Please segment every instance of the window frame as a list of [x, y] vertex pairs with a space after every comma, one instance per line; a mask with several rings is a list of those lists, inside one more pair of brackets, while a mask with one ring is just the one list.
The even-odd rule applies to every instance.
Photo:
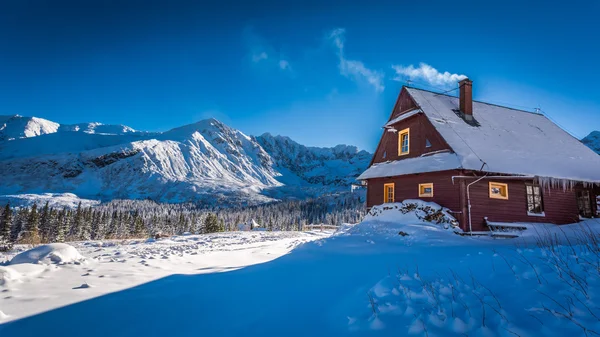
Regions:
[[[384, 186], [384, 203], [391, 203], [395, 202], [395, 183], [391, 182], [393, 183], [385, 183]], [[390, 187], [391, 185], [392, 191], [392, 197], [390, 202], [389, 199], [390, 201], [389, 195], [390, 197], [388, 187]]]
[[[398, 154], [399, 156], [408, 155], [410, 152], [410, 128], [406, 128], [398, 132]], [[407, 150], [403, 151], [402, 141], [405, 134], [406, 136], [406, 141], [407, 147], [406, 145]]]
[[[508, 200], [509, 198], [508, 184], [506, 183], [492, 182], [490, 181], [488, 186], [489, 198], [493, 199], [504, 200]], [[492, 193], [492, 188], [494, 187], [498, 187], [502, 190], [503, 188], [505, 192], [505, 195], [502, 195], [502, 193], [499, 194], [501, 195], [497, 195]]]
[[[525, 183], [526, 189], [525, 188], [526, 196], [526, 200], [527, 214], [531, 216], [545, 216], [544, 203], [542, 189], [538, 184], [532, 183]], [[530, 207], [529, 209], [530, 204], [529, 199], [530, 195], [528, 191], [529, 187], [531, 187], [532, 192], [531, 196], [533, 201], [532, 207], [533, 206], [534, 210], [536, 205], [535, 198], [536, 194], [535, 192], [535, 188], [539, 189], [538, 190], [539, 200], [539, 204], [540, 212], [538, 212], [530, 211]]]
[[[433, 197], [434, 195], [434, 184], [432, 183], [421, 183], [423, 184], [419, 184], [419, 197]], [[426, 193], [424, 192], [425, 188], [431, 188], [431, 193]]]

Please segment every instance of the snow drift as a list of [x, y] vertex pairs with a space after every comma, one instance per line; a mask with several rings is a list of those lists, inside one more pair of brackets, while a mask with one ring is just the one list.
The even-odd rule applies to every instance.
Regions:
[[21, 253], [12, 258], [9, 265], [24, 264], [47, 264], [52, 263], [61, 264], [79, 262], [84, 260], [84, 258], [73, 246], [62, 243], [52, 243], [54, 244], [41, 245]]

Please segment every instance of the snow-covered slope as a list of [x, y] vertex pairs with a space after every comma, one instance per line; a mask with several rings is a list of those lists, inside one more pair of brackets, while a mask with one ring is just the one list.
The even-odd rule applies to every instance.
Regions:
[[341, 145], [331, 148], [308, 147], [297, 143], [288, 137], [282, 136], [274, 136], [269, 133], [266, 133], [256, 138], [261, 145], [272, 157], [277, 167], [282, 171], [288, 171], [299, 177], [303, 180], [309, 183], [316, 184], [346, 186], [356, 181], [356, 177], [361, 173], [363, 168], [367, 167], [371, 158], [371, 154], [365, 151], [359, 151], [355, 146]]
[[308, 197], [347, 189], [357, 175], [367, 166], [370, 155], [351, 146], [338, 146], [334, 148], [309, 148], [296, 143], [285, 137], [264, 135], [257, 138], [248, 136], [214, 119], [209, 119], [161, 133], [145, 133], [121, 126], [103, 126], [96, 123], [79, 124], [70, 127], [74, 132], [66, 132], [66, 126], [47, 121], [38, 125], [56, 125], [54, 132], [48, 126], [42, 134], [19, 137], [10, 137], [0, 143], [0, 174], [3, 178], [0, 194], [73, 193], [82, 198], [108, 200], [117, 198], [126, 199], [150, 199], [166, 202], [201, 201], [222, 205], [255, 204], [290, 197]]
[[18, 115], [0, 115], [0, 141], [34, 137], [42, 135], [60, 132], [82, 132], [90, 134], [101, 134], [122, 135], [128, 133], [136, 133], [137, 131], [125, 125], [107, 125], [100, 123], [82, 123], [70, 125], [66, 124], [61, 124], [41, 118], [33, 117], [25, 117]]
[[582, 142], [597, 153], [600, 154], [600, 131], [594, 131], [589, 134], [589, 135], [582, 139]]
[[24, 117], [17, 115], [12, 116], [0, 115], [0, 141], [21, 138], [32, 137], [57, 132], [60, 126], [60, 124], [44, 119], [33, 117]]
[[125, 125], [107, 125], [100, 123], [95, 122], [93, 123], [82, 123], [70, 125], [61, 125], [58, 131], [68, 131], [83, 132], [93, 134], [99, 134], [97, 133], [106, 134], [111, 134], [118, 135], [128, 133], [133, 133], [137, 131]]

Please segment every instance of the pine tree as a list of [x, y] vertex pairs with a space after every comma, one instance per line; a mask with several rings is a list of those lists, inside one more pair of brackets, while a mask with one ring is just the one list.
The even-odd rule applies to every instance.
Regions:
[[0, 219], [0, 251], [8, 251], [12, 248], [13, 242], [11, 238], [12, 211], [9, 204], [7, 204], [2, 215]]
[[40, 243], [39, 230], [39, 215], [37, 211], [37, 204], [34, 204], [31, 209], [27, 222], [25, 224], [23, 231], [21, 235], [21, 242], [31, 245], [36, 245]]
[[218, 231], [220, 232], [224, 232], [225, 230], [225, 226], [224, 221], [225, 220], [221, 219], [219, 221], [219, 226]]
[[57, 242], [64, 242], [68, 231], [70, 227], [69, 216], [69, 211], [65, 208], [59, 213], [54, 236], [54, 241]]
[[137, 211], [134, 215], [134, 221], [133, 219], [134, 227], [133, 232], [134, 236], [138, 238], [142, 238], [147, 236], [146, 229], [143, 222], [142, 218], [139, 215]]
[[218, 232], [219, 230], [218, 218], [217, 217], [214, 213], [209, 213], [205, 219], [204, 224], [206, 233], [211, 233]]
[[77, 240], [81, 238], [83, 229], [83, 224], [84, 218], [81, 201], [80, 201], [76, 210], [74, 219], [71, 229], [69, 233], [69, 239], [72, 240]]
[[39, 225], [40, 239], [41, 241], [46, 243], [50, 241], [50, 217], [49, 202], [47, 201], [44, 206], [41, 213], [40, 221]]
[[14, 242], [18, 242], [20, 238], [22, 230], [23, 230], [25, 222], [26, 222], [29, 214], [29, 209], [24, 207], [19, 210], [16, 214], [14, 221], [14, 223], [11, 229], [11, 241]]

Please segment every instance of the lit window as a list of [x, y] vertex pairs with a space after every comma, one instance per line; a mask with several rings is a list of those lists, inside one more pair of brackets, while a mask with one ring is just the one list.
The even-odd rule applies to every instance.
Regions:
[[419, 184], [419, 197], [433, 197], [433, 183], [426, 183], [424, 184]]
[[432, 146], [432, 145], [428, 139], [426, 139], [425, 143], [425, 147], [428, 148]]
[[394, 183], [387, 183], [389, 184], [384, 184], [384, 203], [393, 203], [394, 201]]
[[542, 198], [541, 190], [539, 186], [530, 184], [526, 184], [527, 203], [527, 207], [528, 213], [542, 214], [544, 212]]
[[398, 147], [399, 149], [398, 154], [401, 155], [405, 155], [409, 153], [409, 137], [410, 129], [408, 128], [399, 132], [399, 136], [398, 140], [399, 144]]
[[489, 182], [489, 194], [490, 198], [501, 199], [508, 199], [508, 185], [503, 183]]

